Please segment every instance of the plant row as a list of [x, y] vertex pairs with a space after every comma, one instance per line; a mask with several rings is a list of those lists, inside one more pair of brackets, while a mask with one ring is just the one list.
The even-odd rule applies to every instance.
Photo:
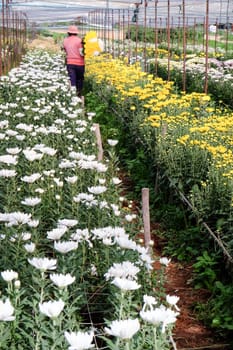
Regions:
[[[139, 64], [127, 66], [123, 61], [102, 56], [92, 61], [88, 61], [86, 85], [91, 99], [96, 98], [96, 110], [103, 122], [102, 128], [111, 120], [112, 126], [111, 132], [120, 133], [122, 143], [118, 151], [123, 160], [127, 152], [132, 156], [127, 165], [136, 180], [135, 189], [143, 179], [153, 181], [151, 188], [152, 206], [156, 203], [158, 208], [162, 192], [170, 196], [172, 192], [177, 193], [193, 208], [188, 212], [194, 226], [178, 232], [180, 222], [185, 220], [185, 215], [173, 209], [165, 213], [160, 209], [160, 214], [166, 216], [169, 224], [169, 214], [176, 212], [177, 232], [172, 231], [167, 233], [168, 240], [177, 243], [179, 254], [183, 256], [189, 254], [189, 258], [200, 257], [195, 269], [197, 273], [198, 285], [204, 287], [211, 287], [211, 292], [216, 292], [219, 297], [218, 303], [212, 303], [209, 319], [213, 326], [228, 329], [232, 328], [232, 317], [229, 311], [229, 306], [222, 313], [222, 304], [229, 305], [231, 300], [224, 290], [224, 282], [219, 267], [215, 270], [218, 259], [223, 261], [222, 248], [213, 244], [212, 237], [199, 225], [204, 222], [227, 250], [230, 263], [232, 256], [231, 224], [232, 220], [232, 143], [231, 139], [232, 121], [232, 111], [220, 106], [207, 94], [194, 92], [190, 93], [178, 92], [173, 82], [168, 82], [142, 71]], [[225, 290], [233, 290], [230, 283]], [[207, 251], [203, 253], [203, 246]], [[105, 111], [109, 112], [104, 116]], [[102, 109], [100, 104], [102, 100]]]
[[[0, 276], [0, 349], [57, 349], [68, 349], [79, 350], [92, 348], [99, 349], [171, 349], [172, 326], [179, 314], [177, 303], [179, 298], [165, 293], [163, 284], [166, 268], [169, 263], [167, 258], [154, 257], [149, 247], [144, 247], [140, 240], [142, 236], [142, 223], [139, 215], [131, 210], [131, 204], [121, 194], [121, 181], [117, 174], [117, 161], [115, 149], [118, 140], [110, 137], [104, 147], [108, 155], [102, 162], [97, 159], [98, 152], [93, 119], [95, 113], [85, 111], [74, 90], [70, 88], [62, 56], [38, 51], [32, 51], [27, 53], [20, 65], [1, 78], [0, 89], [0, 109], [1, 113], [0, 130], [0, 225], [1, 229], [0, 260], [1, 269]], [[159, 261], [159, 269], [154, 269], [154, 260]]]

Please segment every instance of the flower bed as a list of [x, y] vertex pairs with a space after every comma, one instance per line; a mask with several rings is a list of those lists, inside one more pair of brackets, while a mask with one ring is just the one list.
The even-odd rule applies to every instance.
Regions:
[[172, 327], [179, 313], [176, 296], [166, 296], [163, 287], [164, 273], [169, 260], [165, 258], [159, 259], [161, 268], [155, 272], [153, 268], [153, 258], [149, 249], [142, 246], [136, 238], [142, 227], [141, 219], [130, 212], [130, 207], [122, 204], [120, 193], [120, 181], [116, 174], [115, 140], [108, 140], [108, 150], [109, 158], [101, 162], [97, 160], [97, 151], [93, 121], [94, 113], [86, 113], [75, 93], [69, 86], [62, 56], [49, 55], [45, 52], [34, 51], [27, 54], [19, 68], [11, 70], [8, 76], [1, 78], [0, 91], [0, 108], [2, 117], [0, 123], [0, 196], [1, 254], [0, 349], [68, 349], [79, 350], [92, 348], [99, 349], [168, 349], [172, 347]]
[[138, 65], [128, 66], [119, 60], [113, 60], [109, 57], [89, 61], [87, 72], [88, 81], [92, 84], [94, 90], [113, 107], [115, 114], [135, 140], [139, 140], [150, 153], [150, 157], [158, 169], [170, 179], [170, 183], [180, 190], [188, 199], [198, 220], [205, 220], [212, 228], [218, 232], [218, 237], [223, 240], [225, 245], [232, 256], [231, 232], [232, 210], [232, 143], [231, 139], [232, 131], [232, 111], [217, 106], [209, 95], [194, 92], [189, 94], [177, 93], [172, 82], [168, 83], [143, 72]]

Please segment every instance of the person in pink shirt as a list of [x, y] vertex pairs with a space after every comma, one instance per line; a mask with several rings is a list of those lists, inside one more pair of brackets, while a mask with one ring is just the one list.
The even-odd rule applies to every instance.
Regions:
[[82, 39], [78, 35], [78, 30], [75, 25], [71, 25], [68, 29], [67, 33], [68, 35], [63, 42], [63, 48], [66, 54], [66, 65], [68, 74], [70, 81], [71, 87], [75, 87], [77, 92], [77, 96], [81, 97], [83, 86], [84, 80], [85, 66], [84, 53], [84, 49]]

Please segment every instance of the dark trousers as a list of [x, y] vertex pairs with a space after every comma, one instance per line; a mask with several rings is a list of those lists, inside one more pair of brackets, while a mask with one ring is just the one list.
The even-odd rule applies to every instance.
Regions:
[[70, 80], [71, 86], [75, 86], [77, 91], [77, 93], [80, 97], [81, 95], [81, 94], [83, 86], [85, 69], [85, 66], [80, 66], [72, 64], [67, 64], [67, 68], [68, 74]]

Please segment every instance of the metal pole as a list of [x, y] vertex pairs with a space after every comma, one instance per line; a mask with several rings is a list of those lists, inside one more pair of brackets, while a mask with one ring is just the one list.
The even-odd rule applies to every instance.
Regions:
[[144, 32], [143, 30], [144, 36], [144, 47], [143, 51], [144, 65], [144, 71], [147, 71], [147, 8], [148, 4], [147, 0], [144, 0], [144, 23], [143, 28]]
[[155, 14], [154, 12], [155, 20], [155, 25], [154, 29], [155, 41], [155, 72], [154, 72], [157, 77], [158, 69], [158, 12], [157, 14], [158, 6], [158, 0], [156, 0], [155, 3]]
[[209, 0], [206, 0], [206, 14], [205, 31], [206, 42], [205, 45], [205, 77], [204, 92], [207, 93], [208, 89], [208, 43], [209, 35], [208, 37], [209, 23]]
[[185, 0], [183, 0], [182, 4], [182, 8], [183, 14], [182, 12], [183, 18], [183, 91], [186, 91], [186, 48], [187, 44], [186, 39], [186, 13]]
[[170, 0], [168, 0], [167, 3], [168, 12], [167, 23], [167, 37], [168, 53], [168, 73], [167, 80], [170, 81]]

